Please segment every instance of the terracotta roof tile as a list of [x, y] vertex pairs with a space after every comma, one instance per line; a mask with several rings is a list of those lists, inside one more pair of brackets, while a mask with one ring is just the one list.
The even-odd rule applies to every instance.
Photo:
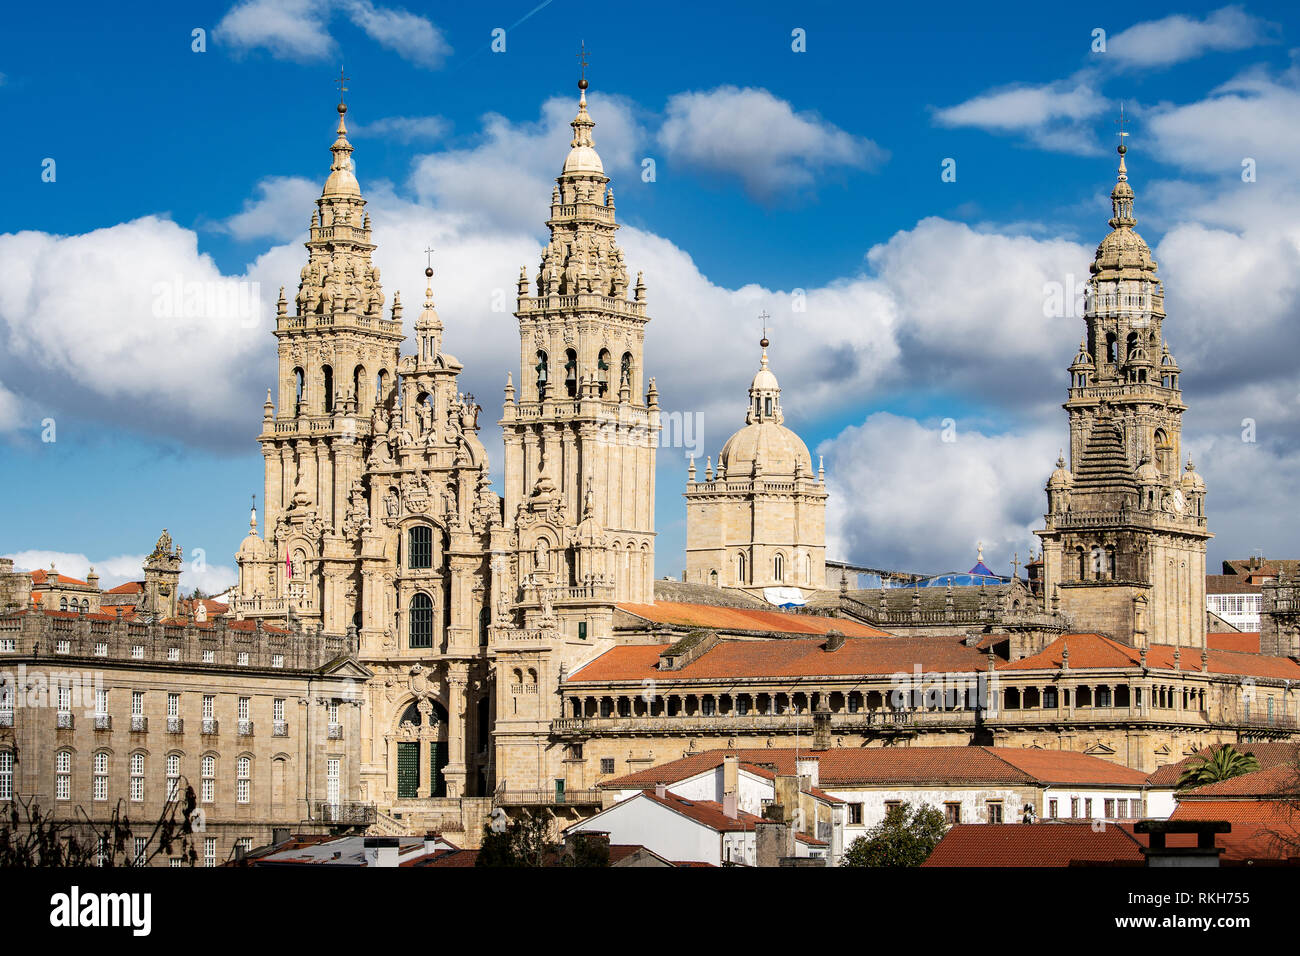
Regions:
[[[81, 587], [91, 587], [87, 582], [61, 574], [56, 571], [54, 576], [57, 584], [78, 586]], [[49, 583], [49, 571], [46, 569], [38, 569], [30, 572], [33, 585], [40, 585]]]
[[[1097, 634], [1064, 634], [1037, 654], [1015, 661], [999, 664], [998, 670], [1057, 670], [1063, 666], [1065, 648], [1069, 648], [1069, 668], [1074, 669], [1115, 669], [1141, 666], [1140, 650]], [[1265, 656], [1228, 650], [1208, 649], [1208, 665], [1209, 673], [1300, 680], [1300, 664], [1290, 658]], [[1175, 646], [1158, 644], [1148, 647], [1147, 666], [1153, 669], [1175, 670]], [[1191, 649], [1184, 649], [1177, 666], [1184, 670], [1199, 672], [1201, 665], [1200, 654]]]
[[1262, 587], [1257, 584], [1250, 584], [1244, 576], [1233, 574], [1212, 575], [1206, 574], [1206, 594], [1238, 594], [1247, 593], [1258, 594], [1262, 593]]
[[[1296, 764], [1300, 757], [1300, 742], [1274, 741], [1235, 745], [1242, 753], [1253, 753], [1262, 770], [1280, 764]], [[1161, 767], [1148, 776], [1148, 785], [1154, 787], [1174, 787], [1182, 773], [1191, 763], [1214, 753], [1221, 744], [1202, 748], [1198, 753]]]
[[753, 829], [755, 824], [762, 821], [761, 817], [739, 809], [735, 818], [727, 816], [719, 802], [715, 801], [684, 798], [668, 790], [663, 798], [656, 795], [655, 790], [644, 790], [643, 796], [660, 805], [668, 808], [705, 826], [720, 832], [748, 831]]
[[[821, 789], [860, 785], [948, 783], [1037, 783], [1140, 786], [1146, 777], [1142, 773], [1090, 755], [1073, 752], [973, 746], [944, 747], [841, 748], [819, 751], [799, 750], [798, 756], [818, 757], [818, 776]], [[601, 790], [630, 790], [675, 783], [720, 765], [727, 753], [735, 754], [742, 766], [773, 770], [784, 775], [795, 774], [796, 751], [792, 748], [710, 750], [598, 784]]]
[[955, 824], [946, 832], [923, 867], [1060, 867], [1082, 864], [1126, 864], [1141, 865], [1144, 861], [1139, 844], [1123, 827], [1111, 826], [1096, 831], [1091, 824], [1059, 823], [1034, 824]]
[[1229, 632], [1225, 633], [1207, 633], [1207, 646], [1212, 650], [1222, 650], [1256, 654], [1260, 654], [1260, 632]]
[[987, 667], [987, 656], [957, 637], [914, 637], [910, 638], [850, 638], [836, 651], [826, 651], [826, 640], [785, 639], [781, 640], [723, 640], [678, 670], [660, 671], [657, 667], [660, 653], [672, 645], [624, 645], [612, 648], [572, 674], [565, 683], [616, 681], [716, 679], [753, 677], [762, 678], [908, 673], [917, 665], [927, 672], [971, 673]]
[[138, 582], [132, 581], [115, 587], [104, 592], [110, 594], [138, 594], [143, 593], [143, 582]]
[[1179, 802], [1198, 800], [1204, 798], [1240, 797], [1274, 798], [1300, 798], [1300, 767], [1294, 762], [1280, 762], [1265, 768], [1213, 783], [1203, 785], [1180, 793]]
[[724, 631], [736, 631], [824, 635], [835, 629], [850, 637], [873, 637], [886, 636], [884, 632], [849, 619], [786, 613], [779, 611], [665, 601], [651, 604], [626, 603], [617, 605], [620, 610], [649, 622], [677, 626], [706, 628]]

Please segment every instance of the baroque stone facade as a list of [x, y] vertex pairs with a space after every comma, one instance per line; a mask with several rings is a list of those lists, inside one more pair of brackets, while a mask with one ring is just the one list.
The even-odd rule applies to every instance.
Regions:
[[1205, 612], [1206, 486], [1189, 461], [1180, 474], [1182, 401], [1180, 371], [1163, 337], [1163, 288], [1148, 246], [1135, 230], [1134, 193], [1129, 183], [1121, 144], [1118, 178], [1112, 193], [1111, 233], [1098, 246], [1086, 292], [1085, 336], [1070, 370], [1069, 397], [1065, 404], [1070, 424], [1069, 467], [1063, 456], [1047, 483], [1048, 511], [1042, 531], [1045, 592], [1081, 630], [1094, 630], [1135, 645], [1170, 643], [1199, 649], [1205, 645]]

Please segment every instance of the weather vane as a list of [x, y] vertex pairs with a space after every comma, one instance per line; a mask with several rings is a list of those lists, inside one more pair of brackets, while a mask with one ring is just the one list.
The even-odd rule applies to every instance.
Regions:
[[340, 91], [340, 102], [344, 102], [344, 95], [348, 90], [346, 83], [350, 78], [345, 75], [343, 67], [341, 65], [340, 70], [339, 79], [336, 81]]

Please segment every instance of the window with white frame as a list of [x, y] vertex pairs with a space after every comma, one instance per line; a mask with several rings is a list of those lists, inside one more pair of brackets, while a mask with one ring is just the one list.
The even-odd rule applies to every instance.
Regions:
[[178, 662], [181, 658], [180, 648], [177, 646], [168, 646], [167, 651], [167, 660], [170, 662]]
[[11, 801], [13, 794], [13, 751], [0, 751], [0, 801]]
[[237, 652], [237, 658], [236, 662], [238, 666], [247, 666], [249, 663], [249, 656], [248, 652]]
[[250, 710], [251, 698], [245, 697], [239, 697], [237, 705], [238, 720], [245, 721], [250, 720]]
[[109, 755], [101, 750], [93, 755], [93, 787], [92, 792], [94, 801], [105, 801], [108, 797], [108, 781]]
[[214, 718], [215, 695], [210, 695], [204, 694], [202, 700], [202, 716], [206, 721]]
[[107, 836], [100, 836], [97, 841], [96, 846], [95, 861], [94, 866], [101, 867], [107, 866], [109, 842]]
[[169, 754], [166, 759], [167, 795], [167, 800], [171, 802], [179, 798], [179, 786], [181, 757], [177, 754]]
[[327, 801], [332, 805], [338, 805], [340, 798], [340, 775], [341, 761], [337, 758], [327, 758]]
[[0, 641], [0, 653], [13, 653], [16, 649], [16, 640], [12, 638], [2, 638]]
[[56, 654], [66, 655], [70, 653], [71, 647], [71, 642], [67, 639], [56, 639], [55, 650]]
[[170, 719], [179, 717], [179, 713], [180, 693], [169, 693], [167, 703], [167, 715]]
[[271, 666], [274, 668], [284, 668], [284, 656], [281, 654], [273, 654], [271, 660]]
[[210, 664], [215, 663], [216, 658], [215, 651], [210, 649], [205, 649], [202, 653], [202, 657], [203, 663]]
[[214, 837], [204, 837], [204, 867], [216, 867], [217, 839]]
[[184, 865], [184, 861], [180, 858], [176, 857], [169, 858], [169, 868], [182, 868]]
[[67, 714], [71, 712], [71, 685], [64, 683], [60, 683], [57, 688], [57, 709], [59, 714]]
[[251, 851], [252, 847], [252, 837], [241, 837], [236, 842], [236, 848], [241, 854], [245, 854]]
[[139, 717], [144, 716], [144, 691], [132, 691], [132, 708], [131, 713], [133, 717]]
[[55, 754], [55, 795], [58, 800], [70, 800], [71, 788], [72, 756], [69, 751], [61, 750]]
[[132, 659], [143, 659], [145, 655], [144, 654], [145, 649], [143, 645], [132, 645], [131, 654]]
[[283, 721], [285, 718], [285, 700], [276, 698], [273, 702], [273, 719], [276, 721]]
[[104, 657], [108, 656], [108, 643], [103, 641], [94, 643], [94, 655], [100, 657]]
[[7, 681], [0, 684], [0, 727], [11, 727], [13, 723], [13, 715], [14, 701], [12, 685]]
[[107, 716], [109, 712], [108, 705], [108, 689], [100, 688], [95, 690], [95, 716], [100, 717]]
[[240, 756], [237, 760], [237, 791], [236, 798], [238, 803], [245, 804], [250, 801], [251, 779], [251, 758], [247, 756]]
[[134, 844], [133, 865], [138, 866], [144, 866], [147, 858], [147, 847], [148, 841], [146, 837], [134, 837]]
[[207, 755], [202, 758], [201, 767], [201, 800], [205, 803], [214, 803], [215, 796], [216, 758], [211, 755]]
[[328, 723], [331, 725], [339, 725], [339, 700], [329, 700], [327, 712], [328, 714]]
[[131, 756], [130, 767], [130, 798], [132, 802], [142, 802], [144, 798], [145, 758], [144, 753], [136, 753]]

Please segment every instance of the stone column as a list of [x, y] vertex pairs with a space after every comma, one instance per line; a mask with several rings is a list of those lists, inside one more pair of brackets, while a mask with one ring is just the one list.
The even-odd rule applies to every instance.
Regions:
[[468, 681], [468, 664], [456, 660], [449, 665], [447, 678], [448, 690], [448, 763], [444, 771], [447, 796], [459, 798], [464, 795], [467, 772], [465, 752], [466, 744], [466, 689]]

